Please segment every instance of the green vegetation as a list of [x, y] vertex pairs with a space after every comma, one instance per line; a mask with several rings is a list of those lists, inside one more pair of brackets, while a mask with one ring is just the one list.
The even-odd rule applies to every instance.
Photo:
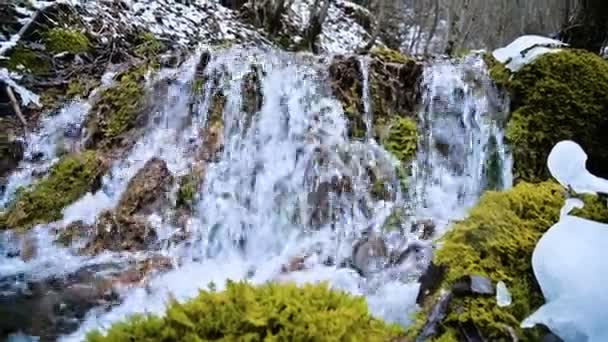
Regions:
[[[464, 323], [473, 323], [487, 340], [510, 340], [509, 328], [513, 330], [521, 340], [539, 340], [538, 330], [523, 330], [519, 328], [519, 323], [543, 303], [543, 298], [534, 277], [531, 264], [531, 256], [537, 242], [545, 231], [557, 222], [564, 199], [564, 188], [553, 182], [533, 184], [523, 182], [507, 192], [487, 192], [481, 199], [479, 204], [469, 212], [469, 217], [453, 226], [451, 230], [442, 238], [443, 246], [437, 251], [434, 262], [447, 267], [447, 271], [442, 283], [442, 288], [449, 289], [457, 280], [466, 275], [480, 275], [489, 277], [493, 282], [504, 281], [512, 294], [513, 302], [509, 307], [497, 307], [495, 297], [458, 297], [452, 300], [446, 317], [442, 322], [437, 341], [458, 341], [462, 339], [459, 326]], [[608, 217], [608, 211], [596, 197], [589, 196], [585, 198], [587, 206], [575, 214], [605, 222]], [[427, 299], [423, 309], [418, 313], [416, 322], [407, 334], [414, 337], [420, 332], [439, 294], [437, 293]]]
[[49, 175], [27, 188], [20, 190], [0, 221], [4, 228], [18, 228], [27, 229], [37, 224], [51, 222], [61, 219], [63, 208], [98, 186], [105, 169], [102, 159], [93, 150], [78, 154], [66, 155], [51, 168]]
[[181, 207], [191, 209], [194, 203], [195, 198], [197, 191], [198, 186], [200, 183], [200, 177], [193, 172], [184, 176], [179, 179], [179, 186], [177, 194], [177, 198], [176, 203], [177, 207]]
[[88, 52], [91, 47], [90, 41], [85, 34], [75, 29], [55, 27], [51, 29], [45, 34], [44, 39], [47, 50], [54, 55], [62, 52], [66, 52], [74, 54], [79, 54]]
[[98, 142], [102, 140], [110, 140], [134, 127], [137, 116], [144, 103], [145, 88], [145, 74], [147, 69], [146, 65], [139, 65], [118, 76], [116, 85], [103, 91], [99, 99], [93, 107], [92, 112], [96, 115], [89, 123], [89, 130], [94, 132], [94, 141]]
[[588, 166], [591, 171], [601, 176], [608, 174], [608, 151], [605, 147], [608, 143], [605, 132], [608, 126], [608, 63], [599, 56], [589, 52], [574, 50], [566, 50], [561, 52], [543, 55], [533, 63], [525, 66], [515, 74], [509, 84], [514, 112], [507, 126], [507, 137], [512, 147], [514, 160], [514, 172], [516, 179], [527, 181], [540, 181], [550, 177], [546, 168], [546, 159], [552, 147], [558, 142], [565, 139], [574, 140], [582, 146], [589, 156]]
[[509, 82], [511, 75], [510, 70], [506, 68], [503, 64], [499, 62], [493, 57], [491, 53], [485, 53], [483, 56], [484, 62], [486, 63], [490, 77], [499, 88], [503, 89], [508, 87]]
[[370, 316], [365, 299], [330, 290], [325, 284], [298, 287], [293, 284], [282, 284], [270, 283], [257, 287], [244, 283], [228, 283], [226, 290], [221, 292], [203, 291], [195, 298], [182, 305], [174, 301], [170, 304], [164, 317], [150, 316], [136, 316], [125, 322], [115, 324], [104, 337], [99, 331], [87, 335], [87, 342], [132, 341], [347, 341], [384, 342], [389, 341], [400, 333], [400, 329], [394, 325], [389, 325]]
[[405, 64], [414, 60], [398, 51], [392, 49], [386, 48], [375, 48], [370, 51], [370, 53], [372, 56], [386, 63], [390, 63]]
[[152, 59], [164, 51], [166, 47], [154, 34], [147, 32], [140, 34], [137, 38], [137, 45], [135, 49], [135, 53], [140, 57], [148, 59]]
[[10, 70], [17, 71], [19, 70], [21, 66], [35, 75], [43, 75], [49, 73], [51, 69], [51, 65], [49, 59], [41, 53], [25, 47], [21, 45], [16, 46], [10, 54], [6, 65]]
[[414, 157], [416, 153], [418, 140], [417, 124], [412, 118], [397, 118], [391, 125], [388, 130], [388, 134], [382, 143], [384, 147], [398, 159], [403, 164], [409, 163]]

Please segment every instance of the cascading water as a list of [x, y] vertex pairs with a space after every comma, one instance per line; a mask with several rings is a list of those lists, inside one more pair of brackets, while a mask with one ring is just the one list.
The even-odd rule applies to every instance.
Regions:
[[492, 84], [488, 76], [485, 64], [479, 55], [470, 55], [460, 61], [448, 60], [437, 60], [427, 66], [424, 73], [423, 109], [419, 112], [423, 135], [420, 152], [413, 166], [412, 198], [415, 204], [415, 215], [432, 219], [440, 230], [445, 229], [450, 221], [463, 218], [469, 208], [475, 204], [484, 190], [500, 190], [508, 188], [512, 185], [512, 164], [511, 157], [505, 142], [503, 127], [508, 113], [508, 102]]
[[[178, 267], [148, 281], [147, 285], [121, 290], [122, 303], [110, 309], [91, 309], [76, 332], [61, 338], [66, 341], [80, 341], [88, 329], [108, 327], [112, 323], [136, 312], [161, 313], [170, 297], [185, 300], [213, 282], [220, 289], [227, 279], [247, 279], [255, 284], [270, 281], [327, 281], [336, 288], [366, 296], [372, 312], [388, 320], [408, 324], [408, 313], [414, 310], [418, 286], [415, 281], [430, 256], [428, 247], [404, 255], [409, 246], [420, 244], [411, 233], [382, 231], [383, 223], [395, 208], [413, 207], [415, 218], [430, 218], [442, 224], [463, 215], [466, 208], [474, 203], [484, 188], [510, 186], [510, 164], [499, 124], [503, 107], [491, 103], [498, 95], [492, 88], [479, 58], [471, 57], [462, 62], [438, 61], [425, 68], [424, 107], [421, 111], [421, 148], [413, 167], [410, 194], [401, 194], [395, 168], [396, 160], [372, 139], [353, 141], [347, 137], [347, 123], [340, 104], [333, 97], [327, 85], [326, 68], [316, 61], [273, 51], [233, 49], [212, 54], [203, 72], [204, 88], [192, 104], [198, 55], [178, 69], [164, 74], [170, 75], [166, 101], [157, 106], [143, 135], [123, 160], [117, 160], [103, 180], [102, 190], [84, 197], [64, 210], [63, 221], [32, 229], [44, 251], [31, 261], [14, 263], [0, 269], [0, 278], [17, 274], [33, 274], [44, 268], [55, 275], [69, 272], [80, 266], [122, 261], [147, 253], [105, 253], [95, 257], [73, 256], [71, 250], [54, 245], [50, 228], [78, 220], [92, 223], [101, 211], [115, 206], [135, 173], [152, 157], [162, 158], [175, 176], [184, 175], [197, 160], [196, 151], [209, 127], [221, 122], [221, 146], [218, 155], [206, 164], [204, 180], [198, 192], [194, 211], [186, 225], [186, 239], [161, 250]], [[379, 198], [373, 195], [370, 169], [394, 184], [390, 196]], [[263, 99], [259, 107], [245, 111], [247, 81], [253, 72], [259, 81], [254, 88]], [[165, 212], [149, 216], [163, 240], [175, 229]], [[353, 247], [374, 248], [373, 241], [379, 237], [386, 242], [385, 252], [375, 258], [361, 259]], [[366, 89], [365, 110], [371, 130], [371, 104]], [[219, 119], [214, 112], [218, 98], [225, 100]], [[496, 177], [489, 177], [488, 165], [499, 165]], [[295, 258], [303, 262], [297, 269], [285, 269]], [[360, 64], [367, 80], [366, 61]], [[5, 235], [4, 245], [10, 245], [10, 235]]]

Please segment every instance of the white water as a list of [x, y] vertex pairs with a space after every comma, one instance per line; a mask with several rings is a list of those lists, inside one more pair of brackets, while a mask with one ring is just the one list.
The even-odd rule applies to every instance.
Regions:
[[[327, 281], [334, 287], [365, 296], [373, 313], [390, 321], [408, 324], [410, 312], [414, 311], [418, 285], [415, 281], [430, 256], [427, 248], [396, 266], [387, 267], [385, 259], [371, 265], [365, 277], [350, 268], [336, 266], [351, 257], [353, 245], [369, 230], [381, 235], [380, 226], [395, 207], [405, 207], [407, 198], [413, 198], [416, 217], [429, 217], [441, 224], [462, 216], [468, 206], [474, 204], [482, 190], [485, 179], [483, 171], [490, 135], [496, 135], [503, 168], [511, 168], [500, 131], [490, 119], [496, 112], [486, 97], [496, 95], [488, 83], [477, 84], [478, 79], [487, 79], [477, 57], [456, 65], [441, 61], [427, 67], [425, 74], [424, 108], [421, 112], [422, 129], [429, 128], [414, 166], [412, 195], [402, 196], [394, 170], [396, 160], [372, 139], [361, 142], [350, 141], [346, 134], [346, 123], [341, 106], [329, 93], [325, 67], [289, 54], [251, 50], [234, 50], [214, 55], [204, 72], [208, 78], [218, 80], [219, 88], [207, 82], [191, 121], [186, 120], [196, 57], [177, 70], [166, 99], [154, 112], [145, 134], [123, 160], [117, 161], [103, 180], [102, 190], [86, 196], [64, 210], [63, 224], [80, 219], [91, 223], [103, 209], [115, 207], [130, 178], [152, 157], [163, 158], [174, 175], [183, 175], [194, 160], [192, 152], [201, 139], [197, 134], [208, 122], [208, 111], [213, 93], [221, 90], [227, 100], [224, 110], [224, 146], [218, 161], [208, 165], [195, 212], [188, 225], [189, 239], [162, 252], [175, 260], [177, 268], [153, 279], [143, 288], [134, 288], [125, 293], [123, 303], [109, 312], [90, 311], [79, 330], [62, 340], [80, 342], [88, 329], [103, 328], [136, 312], [162, 313], [170, 295], [184, 301], [212, 282], [221, 289], [227, 279], [247, 279], [255, 283], [270, 281]], [[252, 64], [260, 66], [261, 91], [264, 99], [262, 109], [249, 120], [242, 110], [241, 84]], [[125, 255], [108, 253], [94, 258], [66, 256], [70, 251], [52, 245], [51, 239], [39, 238], [47, 271], [59, 274], [66, 271], [62, 259], [84, 264]], [[393, 193], [389, 200], [376, 200], [370, 193], [369, 168], [389, 179]], [[417, 239], [410, 234], [394, 232], [384, 236], [390, 250], [401, 251]], [[37, 271], [34, 262], [20, 262], [0, 271], [0, 275]], [[304, 270], [283, 274], [280, 268], [297, 256], [307, 256]], [[166, 215], [154, 215], [160, 237], [165, 237], [175, 229], [163, 219]], [[451, 148], [449, 156], [442, 156], [435, 148], [435, 142], [447, 134]], [[324, 191], [333, 183], [349, 183], [350, 192]], [[504, 186], [510, 185], [509, 171], [501, 176]], [[458, 100], [452, 93], [462, 88], [464, 96]], [[371, 115], [371, 104], [367, 95], [366, 114]], [[34, 234], [49, 235], [35, 230]]]
[[424, 74], [423, 110], [420, 115], [421, 131], [426, 133], [422, 139], [422, 148], [413, 166], [414, 178], [410, 196], [415, 200], [417, 216], [433, 219], [441, 233], [451, 221], [463, 218], [469, 208], [475, 204], [484, 190], [488, 180], [484, 170], [492, 151], [492, 136], [496, 139], [496, 150], [500, 167], [496, 176], [500, 181], [496, 188], [501, 189], [509, 188], [512, 184], [512, 161], [504, 141], [504, 134], [499, 125], [508, 111], [506, 104], [496, 89], [492, 86], [483, 61], [478, 55], [466, 56], [463, 61], [441, 60], [435, 61], [426, 67]]
[[369, 67], [370, 61], [368, 57], [364, 56], [359, 59], [359, 60], [362, 77], [362, 84], [363, 88], [362, 93], [362, 100], [364, 107], [364, 119], [366, 126], [366, 138], [369, 140], [373, 139], [373, 114], [371, 106], [370, 94], [369, 77]]

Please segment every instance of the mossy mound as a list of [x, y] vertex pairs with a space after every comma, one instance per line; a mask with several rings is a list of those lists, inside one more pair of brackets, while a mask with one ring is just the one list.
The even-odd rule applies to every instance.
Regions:
[[301, 287], [291, 284], [282, 284], [270, 283], [259, 287], [255, 287], [246, 283], [228, 283], [226, 290], [221, 292], [203, 291], [195, 298], [183, 304], [171, 302], [164, 317], [150, 316], [136, 316], [126, 322], [115, 324], [105, 336], [98, 332], [90, 333], [87, 337], [87, 342], [122, 341], [348, 341], [383, 342], [388, 341], [400, 334], [400, 329], [394, 325], [389, 325], [372, 317], [369, 313], [365, 299], [330, 290], [326, 285], [306, 285]]
[[51, 53], [56, 54], [64, 52], [75, 54], [87, 53], [91, 47], [91, 43], [86, 34], [76, 29], [56, 27], [46, 32], [44, 39], [47, 50]]
[[414, 59], [403, 54], [398, 51], [387, 48], [375, 48], [370, 51], [372, 56], [378, 59], [383, 62], [388, 63], [406, 64], [414, 61]]
[[[504, 281], [512, 295], [513, 302], [509, 307], [498, 307], [494, 296], [484, 297], [478, 296], [456, 297], [450, 302], [447, 316], [441, 321], [439, 333], [433, 337], [440, 341], [456, 341], [463, 340], [461, 327], [473, 325], [485, 339], [493, 341], [511, 340], [510, 330], [516, 334], [520, 340], [540, 340], [538, 329], [524, 330], [519, 328], [521, 321], [529, 315], [543, 303], [543, 296], [536, 282], [531, 265], [531, 257], [536, 244], [544, 232], [558, 221], [560, 210], [564, 202], [564, 189], [558, 184], [549, 181], [537, 184], [521, 183], [509, 191], [503, 192], [487, 192], [476, 207], [470, 211], [468, 218], [454, 225], [451, 230], [442, 238], [443, 244], [436, 254], [434, 263], [447, 269], [440, 288], [449, 289], [462, 277], [468, 275], [480, 275], [490, 278], [495, 285], [498, 281]], [[596, 219], [605, 222], [608, 217], [608, 209], [594, 196], [585, 197], [586, 208], [573, 214]], [[440, 294], [436, 292], [426, 299], [422, 309], [417, 315], [416, 323], [409, 330], [408, 335], [415, 336], [419, 334]]]
[[51, 168], [49, 175], [27, 188], [20, 191], [13, 202], [8, 208], [2, 220], [6, 228], [16, 228], [27, 229], [37, 224], [55, 221], [62, 218], [62, 210], [68, 205], [90, 191], [96, 190], [100, 185], [101, 178], [106, 168], [104, 162], [95, 151], [89, 151], [78, 154], [66, 155]]
[[608, 139], [605, 133], [608, 127], [608, 62], [593, 53], [575, 50], [565, 50], [561, 52], [543, 55], [533, 63], [525, 66], [514, 74], [509, 84], [511, 93], [513, 113], [507, 126], [507, 137], [512, 147], [514, 162], [514, 172], [516, 179], [527, 181], [539, 181], [550, 178], [546, 165], [546, 160], [552, 147], [561, 140], [573, 140], [580, 144], [589, 156], [588, 167], [594, 173], [600, 176], [608, 176]]

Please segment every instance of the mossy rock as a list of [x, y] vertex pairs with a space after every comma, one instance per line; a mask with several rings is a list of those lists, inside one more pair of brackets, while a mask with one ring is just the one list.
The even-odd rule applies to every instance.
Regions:
[[401, 163], [406, 164], [410, 162], [415, 156], [417, 150], [418, 138], [417, 124], [413, 119], [400, 117], [393, 121], [388, 130], [387, 136], [383, 139], [382, 144], [386, 149], [388, 151], [394, 155]]
[[[510, 190], [503, 192], [487, 192], [481, 199], [478, 205], [470, 211], [468, 218], [455, 224], [452, 228], [442, 239], [443, 244], [437, 252], [434, 259], [435, 264], [446, 269], [446, 273], [439, 287], [448, 290], [465, 275], [480, 275], [490, 278], [495, 285], [498, 281], [504, 281], [512, 295], [512, 305], [505, 307], [498, 307], [494, 296], [486, 297], [476, 296], [456, 297], [450, 302], [447, 316], [441, 321], [439, 334], [433, 337], [440, 341], [462, 340], [460, 326], [472, 323], [480, 332], [485, 339], [494, 341], [511, 340], [510, 329], [522, 340], [540, 341], [539, 329], [520, 329], [520, 322], [543, 304], [543, 296], [533, 274], [531, 260], [533, 251], [542, 234], [558, 221], [561, 207], [564, 203], [564, 189], [556, 183], [549, 181], [537, 184], [522, 182]], [[606, 222], [608, 218], [608, 210], [603, 202], [595, 196], [585, 196], [585, 209], [572, 213], [580, 216]], [[416, 323], [409, 329], [408, 334], [412, 338], [419, 334], [440, 294], [438, 291], [426, 298], [423, 308], [417, 315]]]
[[599, 176], [608, 176], [608, 139], [605, 133], [608, 128], [608, 61], [590, 52], [574, 50], [565, 50], [561, 52], [543, 55], [531, 64], [525, 66], [516, 73], [509, 83], [511, 94], [513, 112], [507, 126], [507, 137], [512, 148], [514, 163], [514, 175], [517, 180], [530, 181], [539, 181], [550, 178], [545, 162], [551, 149], [560, 140], [573, 140], [580, 144], [589, 156], [588, 169]]
[[310, 284], [299, 287], [293, 284], [282, 284], [270, 283], [257, 287], [244, 283], [236, 283], [228, 282], [225, 292], [201, 291], [197, 297], [183, 304], [173, 301], [169, 305], [165, 316], [134, 316], [127, 321], [113, 325], [105, 336], [98, 332], [93, 332], [87, 335], [87, 342], [122, 341], [308, 341], [345, 341], [386, 342], [399, 335], [400, 327], [387, 324], [371, 316], [364, 298], [351, 296], [341, 292], [330, 290], [326, 284]]
[[91, 48], [91, 43], [87, 35], [79, 30], [72, 28], [67, 28], [55, 27], [46, 32], [44, 39], [45, 45], [47, 49], [50, 53], [55, 54], [66, 52], [73, 54], [80, 54], [88, 52]]
[[136, 40], [137, 45], [134, 51], [137, 56], [147, 59], [152, 59], [154, 58], [167, 49], [166, 45], [162, 42], [153, 34], [149, 32], [144, 32], [139, 35]]
[[91, 111], [92, 115], [87, 125], [90, 135], [87, 142], [87, 146], [94, 147], [103, 141], [108, 143], [122, 134], [135, 127], [138, 115], [141, 111], [145, 101], [145, 75], [148, 68], [146, 64], [133, 67], [126, 72], [118, 76], [115, 85], [103, 91], [100, 95], [99, 99], [94, 105]]
[[55, 221], [62, 218], [62, 210], [88, 192], [99, 188], [102, 176], [106, 168], [104, 161], [95, 151], [88, 151], [78, 154], [66, 155], [53, 166], [47, 176], [29, 187], [18, 192], [15, 199], [6, 211], [4, 220], [5, 228], [16, 228], [27, 229], [37, 224]]
[[414, 61], [414, 59], [401, 53], [401, 52], [392, 49], [386, 48], [375, 48], [370, 51], [370, 53], [373, 57], [378, 59], [386, 63], [408, 64], [409, 62]]
[[179, 208], [184, 208], [188, 210], [192, 210], [196, 197], [201, 180], [201, 177], [196, 172], [192, 172], [179, 178], [179, 185], [177, 193], [176, 206]]
[[[389, 49], [381, 49], [372, 51], [369, 67], [369, 93], [374, 130], [372, 134], [377, 140], [380, 135], [380, 131], [387, 126], [397, 117], [414, 117], [419, 96], [419, 84], [422, 74], [422, 66], [411, 58]], [[329, 68], [329, 72], [332, 90], [337, 98], [342, 102], [344, 111], [349, 123], [348, 133], [351, 138], [362, 138], [366, 136], [367, 129], [364, 118], [363, 87], [363, 76], [358, 56], [338, 56], [333, 59]]]

